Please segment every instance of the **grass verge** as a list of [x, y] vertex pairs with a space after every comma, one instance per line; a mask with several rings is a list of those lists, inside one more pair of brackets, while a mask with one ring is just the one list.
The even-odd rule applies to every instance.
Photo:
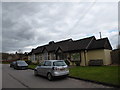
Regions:
[[35, 69], [35, 67], [38, 65], [28, 65], [28, 68]]
[[85, 67], [80, 66], [76, 67], [70, 68], [70, 76], [77, 77], [84, 79], [92, 80], [102, 82], [111, 84], [116, 85], [120, 85], [119, 78], [120, 80], [120, 76], [118, 71], [120, 70], [120, 65], [119, 67], [117, 66], [87, 66]]
[[10, 62], [0, 62], [0, 64], [10, 64]]

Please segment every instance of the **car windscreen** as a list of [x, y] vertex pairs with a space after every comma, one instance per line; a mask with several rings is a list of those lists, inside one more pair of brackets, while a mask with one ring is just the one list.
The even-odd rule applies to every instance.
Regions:
[[15, 64], [17, 62], [12, 62], [12, 64]]
[[18, 61], [17, 63], [21, 65], [23, 65], [28, 64], [24, 61]]
[[63, 61], [55, 61], [54, 63], [53, 61], [53, 66], [66, 66], [66, 63]]

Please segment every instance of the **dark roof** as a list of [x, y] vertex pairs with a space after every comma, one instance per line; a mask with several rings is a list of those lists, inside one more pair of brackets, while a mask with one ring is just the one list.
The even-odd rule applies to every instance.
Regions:
[[28, 55], [32, 55], [32, 52], [29, 52]]
[[108, 49], [112, 50], [112, 48], [109, 42], [108, 38], [104, 38], [96, 40], [97, 39], [93, 36], [91, 37], [85, 38], [77, 40], [74, 40], [74, 41], [71, 39], [63, 40], [58, 42], [54, 42], [54, 41], [49, 42], [49, 44], [37, 47], [36, 49], [32, 49], [32, 51], [30, 52], [37, 54], [38, 53], [42, 53], [44, 50], [45, 49], [49, 52], [53, 52], [58, 51], [56, 50], [60, 48], [63, 52], [77, 51], [84, 50], [102, 49]]
[[69, 50], [67, 51], [72, 51], [83, 50], [87, 49], [87, 48], [93, 39], [95, 39], [95, 37], [93, 36], [91, 37], [82, 39], [74, 41], [69, 45]]
[[93, 40], [92, 42], [88, 48], [89, 50], [96, 49], [108, 49], [112, 50], [112, 48], [109, 42], [108, 38], [101, 38], [103, 39]]
[[68, 39], [66, 40], [61, 41], [54, 43], [50, 44], [45, 46], [46, 48], [49, 52], [56, 51], [56, 50], [59, 46], [64, 52], [66, 50], [69, 43], [72, 42], [72, 39]]
[[33, 52], [36, 54], [41, 53], [42, 53], [42, 52], [44, 48], [43, 46], [39, 46], [41, 47], [37, 47], [36, 50], [35, 48]]
[[114, 51], [120, 51], [120, 49], [113, 49], [115, 50], [111, 50]]

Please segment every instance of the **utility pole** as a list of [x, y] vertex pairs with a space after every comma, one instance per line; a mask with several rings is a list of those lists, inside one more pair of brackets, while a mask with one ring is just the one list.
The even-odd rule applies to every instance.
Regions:
[[101, 32], [99, 32], [100, 36], [100, 40], [102, 37]]

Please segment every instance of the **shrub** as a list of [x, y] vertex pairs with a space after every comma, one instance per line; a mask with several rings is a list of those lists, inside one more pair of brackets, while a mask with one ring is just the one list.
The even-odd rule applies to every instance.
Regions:
[[30, 66], [31, 65], [38, 65], [40, 63], [36, 62], [38, 63], [31, 62]]
[[77, 66], [80, 66], [80, 62], [75, 62], [76, 67]]

